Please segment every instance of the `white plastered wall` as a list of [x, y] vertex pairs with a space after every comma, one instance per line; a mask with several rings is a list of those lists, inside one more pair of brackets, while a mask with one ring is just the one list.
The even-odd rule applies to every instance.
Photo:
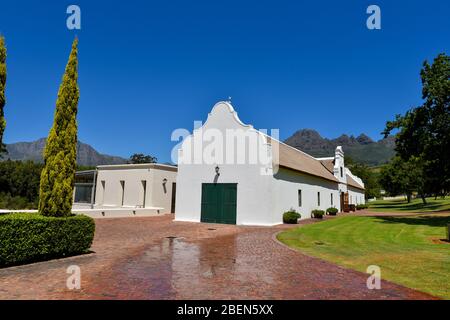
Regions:
[[[339, 192], [337, 183], [288, 169], [280, 168], [278, 172], [274, 175], [275, 191], [273, 194], [274, 204], [274, 215], [280, 224], [282, 221], [282, 213], [292, 208], [301, 214], [302, 219], [310, 218], [312, 210], [316, 209], [325, 210], [330, 207], [334, 207], [339, 208]], [[301, 207], [299, 204], [298, 190], [301, 190]], [[318, 191], [320, 194], [320, 206], [318, 203]]]
[[[212, 129], [216, 132], [226, 136], [227, 129], [235, 129], [250, 139], [257, 139], [266, 154], [270, 154], [271, 150], [264, 135], [257, 131], [251, 126], [245, 125], [239, 120], [231, 105], [226, 102], [220, 102], [215, 105], [203, 127], [193, 131], [193, 135], [185, 139], [180, 149], [179, 154], [177, 184], [176, 210], [175, 219], [181, 221], [192, 221], [199, 222], [201, 218], [201, 203], [202, 183], [237, 183], [237, 208], [236, 223], [244, 225], [273, 225], [280, 221], [273, 216], [272, 187], [273, 189], [272, 162], [270, 157], [267, 163], [252, 163], [246, 160], [249, 156], [247, 149], [244, 154], [238, 152], [238, 156], [244, 156], [243, 161], [238, 161], [237, 157], [232, 161], [226, 158], [225, 146], [222, 161], [219, 156], [214, 159], [200, 159], [203, 164], [194, 164], [194, 152], [200, 136]], [[208, 154], [207, 144], [200, 147], [201, 152]], [[218, 165], [220, 175], [216, 175], [215, 169]], [[236, 143], [234, 151], [238, 148]], [[230, 157], [231, 152], [226, 152]]]
[[[95, 208], [108, 207], [142, 207], [144, 203], [144, 189], [145, 191], [145, 207], [163, 207], [162, 213], [166, 213], [170, 212], [171, 206], [172, 183], [176, 181], [176, 171], [151, 168], [134, 168], [131, 166], [128, 168], [114, 168], [114, 166], [108, 167], [106, 165], [104, 169], [98, 169], [98, 174], [96, 184]], [[121, 181], [124, 181], [123, 206], [122, 205], [122, 188]], [[166, 178], [165, 188], [164, 189], [163, 178]], [[146, 181], [146, 187], [144, 188], [142, 181]], [[103, 190], [103, 183], [105, 187]]]

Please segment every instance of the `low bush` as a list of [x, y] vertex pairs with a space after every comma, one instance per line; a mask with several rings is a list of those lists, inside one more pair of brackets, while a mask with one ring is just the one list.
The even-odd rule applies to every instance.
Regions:
[[319, 210], [315, 209], [317, 210], [312, 210], [311, 214], [312, 216], [313, 217], [318, 219], [322, 219], [325, 213], [323, 210]]
[[367, 209], [369, 206], [366, 204], [358, 204], [356, 207], [357, 210]]
[[93, 240], [95, 229], [95, 224], [92, 218], [82, 215], [73, 215], [65, 217], [46, 217], [38, 214], [24, 213], [13, 213], [9, 214], [0, 215], [0, 267], [8, 266], [69, 256], [87, 252], [91, 245]]
[[298, 219], [302, 216], [297, 212], [294, 210], [290, 210], [292, 211], [288, 211], [283, 214], [283, 222], [287, 224], [296, 224]]
[[330, 215], [336, 215], [338, 211], [338, 209], [334, 207], [331, 207], [327, 209], [327, 213]]

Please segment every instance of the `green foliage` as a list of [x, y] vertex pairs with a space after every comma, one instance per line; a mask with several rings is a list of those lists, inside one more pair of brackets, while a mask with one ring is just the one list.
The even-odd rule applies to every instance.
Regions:
[[6, 103], [5, 92], [7, 74], [6, 65], [6, 58], [7, 54], [6, 50], [4, 37], [0, 35], [0, 155], [7, 150], [3, 142], [3, 136], [6, 125], [6, 121], [4, 117], [4, 107]]
[[7, 266], [64, 257], [87, 252], [91, 245], [93, 240], [95, 228], [95, 224], [92, 218], [82, 215], [75, 215], [64, 217], [47, 217], [37, 214], [16, 213], [12, 214], [0, 215], [0, 266]]
[[317, 210], [312, 210], [311, 215], [313, 218], [322, 219], [325, 213], [323, 210], [321, 210], [315, 209]]
[[287, 224], [297, 224], [297, 220], [300, 219], [301, 215], [297, 212], [295, 210], [291, 210], [286, 212], [283, 214], [283, 222]]
[[399, 157], [394, 157], [394, 159], [387, 165], [381, 168], [380, 175], [380, 183], [385, 191], [391, 196], [395, 196], [404, 194], [408, 196], [408, 201], [410, 201], [411, 196], [414, 191], [424, 192], [423, 183], [424, 180], [421, 161], [417, 158], [412, 158], [408, 161], [404, 161]]
[[416, 163], [420, 163], [421, 179], [422, 184], [420, 193], [431, 194], [444, 193], [450, 191], [450, 161], [448, 161], [448, 153], [450, 149], [450, 57], [445, 54], [439, 54], [431, 66], [426, 60], [421, 71], [423, 105], [410, 110], [403, 116], [397, 115], [395, 121], [388, 121], [383, 133], [387, 135], [394, 130], [398, 130], [396, 137], [396, 151], [403, 161], [408, 162], [413, 159]]
[[365, 198], [367, 199], [372, 198], [376, 198], [380, 196], [380, 186], [378, 178], [379, 174], [375, 171], [366, 165], [361, 163], [356, 162], [351, 159], [347, 157], [345, 159], [346, 165], [352, 173], [362, 179], [365, 187]]
[[357, 206], [356, 204], [356, 209], [359, 210], [367, 209], [369, 206], [366, 204], [358, 204]]
[[9, 193], [0, 193], [0, 208], [3, 209], [18, 210], [25, 209], [27, 210], [36, 209], [38, 205], [38, 200], [36, 197], [36, 199], [32, 201], [28, 200], [26, 197], [18, 196], [13, 196]]
[[9, 160], [0, 162], [0, 204], [1, 202], [0, 208], [17, 209], [35, 209], [38, 207], [33, 205], [38, 201], [40, 175], [43, 165], [35, 163], [31, 161], [16, 161]]
[[157, 162], [157, 158], [149, 155], [145, 155], [141, 153], [137, 154], [133, 154], [130, 158], [129, 162], [132, 164], [153, 163], [155, 163]]
[[327, 209], [326, 212], [330, 215], [336, 215], [338, 211], [338, 209], [334, 207], [331, 207]]
[[74, 180], [76, 165], [77, 125], [76, 119], [78, 106], [79, 92], [77, 81], [78, 80], [77, 39], [75, 39], [73, 45], [58, 94], [54, 122], [49, 134], [44, 152], [44, 168], [42, 171], [40, 183], [40, 193], [39, 212], [44, 215], [51, 216], [64, 216], [70, 214], [72, 205]]

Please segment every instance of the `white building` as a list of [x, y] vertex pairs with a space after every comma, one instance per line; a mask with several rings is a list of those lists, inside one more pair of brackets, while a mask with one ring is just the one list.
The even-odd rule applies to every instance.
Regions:
[[233, 108], [229, 102], [219, 102], [213, 108], [203, 126], [194, 130], [193, 134], [184, 140], [178, 152], [178, 169], [175, 220], [182, 221], [226, 223], [244, 225], [273, 225], [282, 223], [283, 212], [293, 209], [299, 212], [303, 218], [310, 218], [312, 209], [326, 209], [334, 206], [341, 211], [350, 204], [364, 203], [364, 184], [344, 166], [344, 153], [341, 147], [337, 148], [334, 157], [317, 159], [305, 153], [287, 145], [241, 122]]
[[149, 164], [142, 164], [106, 165], [99, 166], [94, 170], [77, 172], [74, 193], [74, 209], [91, 209], [86, 211], [93, 216], [120, 217], [134, 215], [152, 215], [162, 213], [173, 213], [175, 209], [175, 200], [177, 167], [163, 164], [147, 163]]

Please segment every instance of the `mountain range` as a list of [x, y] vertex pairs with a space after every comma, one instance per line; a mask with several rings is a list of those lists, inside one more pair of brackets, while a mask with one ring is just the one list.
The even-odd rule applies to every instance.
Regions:
[[[43, 162], [43, 156], [42, 156], [46, 141], [46, 138], [42, 138], [32, 142], [19, 142], [5, 145], [8, 152], [3, 158], [5, 159], [18, 160], [31, 160], [37, 162]], [[91, 146], [82, 142], [78, 142], [77, 147], [77, 164], [83, 166], [109, 165], [110, 164], [122, 164], [127, 163], [127, 159], [121, 158], [121, 157], [102, 154], [97, 151]]]
[[[323, 138], [317, 131], [310, 129], [300, 129], [284, 142], [315, 157], [322, 157], [333, 156], [336, 146], [342, 145], [345, 155], [350, 157], [355, 161], [364, 163], [370, 166], [375, 166], [383, 164], [389, 161], [395, 153], [394, 149], [395, 145], [395, 138], [392, 136], [374, 142], [368, 135], [362, 134], [356, 137], [344, 134], [335, 139], [331, 139]], [[3, 159], [20, 160], [32, 160], [38, 162], [43, 162], [42, 154], [46, 142], [46, 138], [42, 138], [35, 141], [29, 142], [19, 142], [6, 145], [8, 153]], [[101, 154], [88, 144], [82, 142], [78, 142], [77, 149], [77, 164], [83, 166], [89, 166], [119, 164], [127, 163], [127, 159], [116, 156]]]
[[284, 142], [289, 145], [305, 152], [315, 157], [321, 157], [334, 156], [336, 146], [343, 146], [344, 154], [354, 160], [371, 166], [377, 166], [388, 162], [395, 155], [395, 136], [389, 136], [378, 141], [373, 140], [365, 134], [361, 134], [356, 137], [344, 134], [334, 139], [323, 138], [317, 131], [310, 129], [302, 129], [294, 133], [291, 137], [287, 138]]

